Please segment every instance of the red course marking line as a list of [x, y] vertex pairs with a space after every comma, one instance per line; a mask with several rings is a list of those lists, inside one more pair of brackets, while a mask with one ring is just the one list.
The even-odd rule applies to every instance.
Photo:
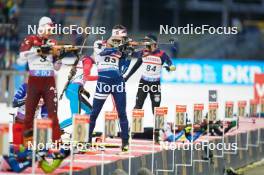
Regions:
[[[73, 167], [73, 171], [78, 171], [84, 169], [82, 167], [74, 166]], [[70, 170], [70, 166], [66, 166], [59, 169], [70, 171], [68, 170]]]

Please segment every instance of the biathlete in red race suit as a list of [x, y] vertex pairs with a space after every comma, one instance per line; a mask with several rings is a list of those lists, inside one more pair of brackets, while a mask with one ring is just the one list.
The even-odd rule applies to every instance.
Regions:
[[29, 76], [27, 92], [26, 105], [25, 103], [26, 110], [24, 123], [25, 131], [30, 131], [33, 127], [33, 121], [36, 109], [38, 104], [41, 97], [43, 98], [47, 108], [48, 114], [48, 118], [52, 120], [52, 141], [59, 140], [61, 135], [58, 121], [57, 112], [57, 92], [55, 83], [54, 70], [58, 70], [60, 68], [61, 62], [56, 60], [56, 56], [51, 54], [43, 55], [38, 54], [37, 50], [44, 45], [55, 45], [56, 41], [49, 38], [53, 25], [52, 20], [48, 17], [42, 17], [39, 22], [38, 31], [38, 35], [30, 35], [26, 37], [22, 43], [20, 48], [20, 52], [18, 62], [19, 64], [28, 63], [29, 69]]

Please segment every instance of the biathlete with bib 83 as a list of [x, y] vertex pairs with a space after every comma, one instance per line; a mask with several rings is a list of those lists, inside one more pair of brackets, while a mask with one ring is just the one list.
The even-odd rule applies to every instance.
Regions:
[[94, 45], [94, 58], [96, 62], [98, 71], [98, 79], [96, 87], [96, 90], [93, 101], [93, 108], [90, 117], [90, 130], [89, 128], [90, 143], [92, 140], [92, 134], [95, 127], [96, 121], [97, 118], [108, 96], [111, 94], [113, 97], [120, 123], [121, 130], [122, 146], [122, 151], [124, 152], [128, 151], [128, 141], [129, 137], [128, 132], [128, 122], [126, 110], [126, 99], [125, 82], [122, 75], [127, 69], [127, 67], [129, 64], [129, 60], [126, 61], [127, 55], [124, 51], [124, 47], [127, 42], [127, 31], [125, 27], [121, 25], [116, 25], [112, 31], [112, 36], [106, 41], [96, 41]]

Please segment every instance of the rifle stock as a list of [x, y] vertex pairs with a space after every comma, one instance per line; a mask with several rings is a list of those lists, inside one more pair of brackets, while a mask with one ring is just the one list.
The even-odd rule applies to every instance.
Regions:
[[60, 101], [63, 97], [63, 95], [66, 90], [68, 87], [73, 77], [74, 77], [76, 73], [77, 72], [73, 70], [76, 69], [76, 66], [80, 60], [80, 57], [78, 53], [76, 52], [74, 52], [76, 56], [76, 58], [72, 66], [70, 72], [70, 76], [69, 74], [68, 79], [60, 96], [59, 99]]

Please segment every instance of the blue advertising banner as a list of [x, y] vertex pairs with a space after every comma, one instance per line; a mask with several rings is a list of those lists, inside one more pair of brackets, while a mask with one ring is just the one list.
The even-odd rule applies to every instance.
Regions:
[[173, 63], [176, 67], [176, 72], [168, 72], [164, 69], [162, 77], [162, 82], [169, 83], [185, 83], [208, 84], [215, 84], [238, 85], [252, 85], [254, 81], [254, 73], [260, 73], [264, 72], [264, 61], [257, 61], [223, 60], [219, 60], [211, 59], [213, 60], [206, 59], [208, 60], [188, 59], [173, 59]]

